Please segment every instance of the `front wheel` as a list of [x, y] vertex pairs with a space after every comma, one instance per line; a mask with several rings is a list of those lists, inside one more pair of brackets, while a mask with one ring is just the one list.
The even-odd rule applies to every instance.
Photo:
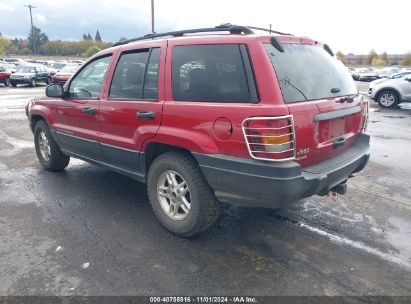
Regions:
[[16, 86], [17, 88], [17, 84], [13, 82], [11, 82], [11, 86], [15, 88]]
[[5, 87], [6, 86], [10, 86], [11, 84], [10, 79], [8, 78], [6, 78], [4, 82]]
[[49, 171], [60, 171], [67, 167], [70, 161], [70, 157], [65, 155], [61, 152], [60, 148], [56, 142], [53, 138], [47, 125], [44, 121], [40, 120], [35, 126], [34, 135], [35, 147], [37, 156], [40, 162], [45, 169]]
[[390, 90], [385, 90], [380, 93], [377, 98], [377, 101], [380, 106], [384, 108], [392, 108], [398, 105], [399, 101], [398, 95], [394, 92]]
[[184, 237], [189, 237], [197, 234], [205, 230], [216, 221], [220, 213], [220, 206], [214, 195], [212, 190], [205, 179], [198, 165], [191, 155], [180, 152], [168, 152], [161, 155], [154, 160], [149, 169], [147, 181], [148, 194], [151, 206], [159, 221], [166, 229], [175, 234]]
[[30, 82], [31, 87], [36, 87], [36, 81], [33, 77], [33, 79], [31, 79], [31, 84]]
[[48, 77], [45, 82], [47, 85], [51, 84], [52, 83], [52, 79], [49, 77]]

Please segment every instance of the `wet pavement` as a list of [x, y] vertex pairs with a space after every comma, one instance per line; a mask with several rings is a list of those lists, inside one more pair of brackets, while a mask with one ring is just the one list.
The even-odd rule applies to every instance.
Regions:
[[328, 197], [312, 197], [281, 211], [224, 206], [223, 214], [215, 226], [201, 235], [191, 239], [182, 239], [169, 234], [159, 225], [149, 207], [145, 186], [128, 178], [73, 159], [65, 172], [53, 173], [43, 171], [34, 153], [33, 136], [27, 124], [23, 108], [29, 98], [43, 93], [44, 87], [31, 88], [27, 87], [12, 88], [0, 87], [0, 295], [241, 295], [411, 295], [411, 162], [408, 155], [411, 150], [411, 104], [399, 109], [388, 110], [379, 108], [372, 102], [368, 130], [372, 138], [370, 163], [365, 170], [349, 181], [348, 194], [333, 200]]

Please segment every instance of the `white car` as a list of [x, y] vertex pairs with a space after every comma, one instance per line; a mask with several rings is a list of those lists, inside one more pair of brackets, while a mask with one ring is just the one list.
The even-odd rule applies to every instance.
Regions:
[[386, 108], [391, 108], [396, 106], [402, 102], [411, 102], [411, 72], [404, 73], [398, 74], [389, 78], [377, 80], [370, 83], [368, 93], [368, 97], [373, 100], [377, 102], [381, 107]]

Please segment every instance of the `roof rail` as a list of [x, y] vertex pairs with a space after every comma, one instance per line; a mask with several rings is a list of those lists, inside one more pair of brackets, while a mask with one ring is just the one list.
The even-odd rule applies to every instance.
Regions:
[[285, 33], [277, 31], [270, 29], [263, 28], [251, 26], [247, 26], [247, 28], [257, 30], [263, 31], [271, 33], [274, 33], [280, 35], [286, 35], [291, 36], [293, 35], [289, 33]]
[[255, 33], [250, 27], [233, 25], [228, 23], [224, 24], [211, 28], [204, 28], [184, 30], [167, 32], [163, 33], [153, 34], [148, 34], [141, 37], [131, 39], [116, 43], [112, 46], [116, 46], [126, 44], [137, 41], [169, 36], [177, 37], [182, 36], [185, 34], [201, 33], [208, 32], [222, 32], [227, 31], [231, 34], [240, 34], [242, 33], [247, 35]]

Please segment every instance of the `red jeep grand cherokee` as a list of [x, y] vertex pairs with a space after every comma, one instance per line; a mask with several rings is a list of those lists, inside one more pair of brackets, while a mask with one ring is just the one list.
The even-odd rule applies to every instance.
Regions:
[[158, 219], [168, 230], [181, 236], [190, 236], [206, 230], [219, 216], [219, 202], [262, 207], [277, 208], [313, 195], [326, 195], [331, 192], [345, 193], [348, 178], [365, 167], [369, 157], [369, 136], [363, 133], [367, 123], [367, 102], [360, 96], [350, 75], [328, 46], [313, 40], [280, 33], [258, 35], [249, 27], [225, 25], [217, 27], [149, 35], [131, 40], [96, 54], [64, 85], [52, 84], [46, 88], [46, 96], [30, 101], [27, 106], [27, 113], [34, 138], [37, 155], [44, 168], [51, 171], [63, 170], [69, 163], [70, 157], [78, 158], [147, 183], [149, 200]]

